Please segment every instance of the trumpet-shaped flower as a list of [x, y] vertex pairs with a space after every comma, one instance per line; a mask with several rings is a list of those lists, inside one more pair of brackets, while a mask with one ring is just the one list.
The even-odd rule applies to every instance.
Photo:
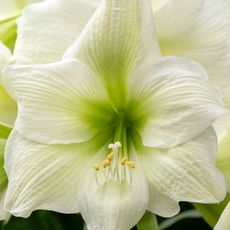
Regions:
[[[147, 210], [166, 217], [176, 214], [179, 210], [178, 201], [186, 201], [208, 203], [220, 201], [225, 195], [225, 185], [224, 178], [215, 166], [216, 137], [211, 125], [223, 112], [221, 93], [208, 81], [206, 73], [199, 65], [189, 60], [172, 57], [161, 58], [155, 32], [152, 12], [149, 0], [104, 0], [78, 38], [65, 54], [63, 60], [55, 63], [32, 65], [15, 65], [7, 68], [4, 72], [18, 100], [19, 111], [15, 127], [7, 143], [5, 165], [9, 181], [5, 206], [13, 215], [28, 217], [33, 210], [44, 209], [67, 213], [81, 213], [89, 229], [100, 230], [131, 229]], [[35, 57], [36, 62], [48, 62], [46, 50]], [[33, 50], [27, 50], [26, 55], [21, 56], [24, 61]], [[46, 41], [47, 50], [50, 42]], [[66, 36], [58, 37], [65, 40]]]

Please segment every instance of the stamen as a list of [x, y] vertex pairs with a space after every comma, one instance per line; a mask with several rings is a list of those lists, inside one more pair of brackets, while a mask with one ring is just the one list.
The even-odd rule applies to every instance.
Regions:
[[95, 175], [97, 185], [101, 185], [108, 181], [112, 180], [120, 182], [123, 181], [127, 181], [128, 183], [132, 183], [132, 172], [135, 167], [136, 167], [134, 162], [129, 160], [127, 156], [126, 156], [122, 158], [122, 154], [124, 156], [121, 149], [119, 152], [119, 148], [121, 147], [121, 142], [117, 142], [113, 144], [109, 144], [107, 148], [112, 149], [111, 153], [104, 159], [101, 165], [104, 169], [103, 173], [97, 172], [101, 169], [99, 164], [94, 164], [93, 167], [96, 172]]
[[103, 161], [103, 167], [105, 168], [109, 166], [110, 166], [110, 161], [107, 159]]
[[121, 161], [121, 164], [124, 165], [125, 165], [128, 160], [128, 157], [124, 157]]
[[134, 169], [135, 167], [135, 163], [131, 161], [126, 161], [125, 164], [130, 168]]
[[114, 153], [112, 151], [107, 157], [107, 159], [111, 162], [112, 161], [114, 157]]
[[99, 164], [94, 164], [93, 167], [95, 170], [95, 171], [99, 171], [100, 169], [100, 168]]
[[109, 144], [108, 148], [113, 150], [114, 155], [114, 159], [115, 163], [113, 169], [113, 171], [117, 172], [116, 173], [116, 177], [118, 181], [120, 180], [119, 171], [119, 167], [118, 163], [119, 165], [118, 158], [118, 150], [120, 146], [121, 148], [121, 143], [119, 142], [115, 142], [115, 144]]

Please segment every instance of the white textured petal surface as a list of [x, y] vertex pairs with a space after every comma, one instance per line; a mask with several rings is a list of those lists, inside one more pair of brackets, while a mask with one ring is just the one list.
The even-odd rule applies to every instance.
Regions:
[[66, 213], [75, 213], [79, 212], [78, 197], [82, 181], [82, 179], [85, 184], [84, 177], [91, 169], [93, 171], [92, 166], [97, 155], [101, 149], [101, 142], [96, 139], [84, 144], [68, 145], [44, 145], [29, 141], [15, 131], [14, 130], [10, 137], [6, 148], [5, 163], [6, 171], [9, 179], [9, 183], [6, 198], [6, 209], [16, 216], [28, 217], [32, 211], [39, 209], [43, 209]]
[[[155, 33], [153, 16], [150, 3], [148, 0], [119, 0], [115, 1], [111, 0], [106, 0], [101, 3], [96, 12], [87, 25], [73, 46], [69, 49], [65, 55], [65, 58], [76, 58], [81, 60], [92, 68], [97, 75], [102, 79], [105, 85], [113, 103], [118, 107], [125, 96], [126, 91], [125, 82], [135, 66], [138, 66], [142, 63], [148, 62], [158, 57], [159, 57], [159, 47]], [[120, 89], [118, 94], [118, 88]]]
[[36, 64], [53, 62], [61, 59], [64, 52], [76, 39], [94, 12], [100, 0], [50, 0], [28, 6], [18, 22], [18, 36], [14, 53], [17, 63], [24, 64], [29, 64], [36, 63]]
[[229, 230], [230, 228], [230, 203], [229, 203], [222, 214], [215, 227], [214, 226], [214, 230]]
[[27, 65], [23, 66], [19, 65], [14, 65], [7, 68], [4, 72], [7, 78], [15, 92], [18, 98], [18, 117], [15, 126], [18, 131], [24, 136], [32, 140], [47, 143], [61, 144], [66, 143], [74, 143], [84, 141], [95, 135], [98, 131], [103, 129], [110, 121], [112, 112], [107, 104], [107, 95], [100, 82], [87, 66], [76, 60], [68, 60], [56, 63], [40, 65]]
[[194, 1], [188, 0], [169, 0], [164, 6], [155, 11], [156, 26], [161, 48], [163, 55], [172, 55], [190, 58], [198, 62], [207, 70], [209, 76], [213, 82], [221, 88], [230, 85], [230, 36], [229, 38], [230, 30], [230, 1], [226, 0], [198, 0]]
[[192, 61], [180, 58], [168, 57], [155, 64], [140, 69], [133, 74], [129, 80], [130, 101], [139, 99], [139, 106], [136, 107], [136, 115], [142, 111], [145, 121], [140, 126], [139, 131], [143, 141], [143, 144], [147, 146], [169, 148], [186, 142], [192, 139], [201, 133], [215, 121], [224, 111], [222, 107], [223, 103], [223, 97], [219, 90], [207, 80], [207, 76], [202, 67]]
[[225, 197], [226, 191], [226, 186], [224, 177], [216, 167], [215, 164], [216, 142], [216, 137], [214, 129], [210, 128], [198, 137], [187, 143], [168, 150], [149, 148], [144, 149], [142, 155], [140, 151], [140, 158], [146, 175], [149, 181], [150, 194], [150, 198], [148, 210], [159, 215], [167, 217], [174, 215], [179, 211], [179, 207], [178, 202], [182, 201], [186, 201], [200, 203], [216, 203], [220, 201]]
[[99, 180], [99, 184], [96, 183], [95, 176], [93, 175], [92, 179], [86, 183], [79, 197], [79, 205], [81, 213], [83, 217], [87, 224], [88, 230], [127, 230], [132, 228], [139, 220], [143, 215], [147, 207], [148, 201], [148, 186], [147, 181], [139, 164], [132, 172], [132, 183], [127, 182], [129, 181], [124, 180], [120, 182], [114, 180], [110, 180], [104, 183], [100, 183], [100, 178]]

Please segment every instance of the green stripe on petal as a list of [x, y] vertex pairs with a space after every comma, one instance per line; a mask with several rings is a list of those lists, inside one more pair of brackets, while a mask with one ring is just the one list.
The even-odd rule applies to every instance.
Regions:
[[132, 112], [135, 116], [140, 115], [141, 124], [137, 128], [142, 138], [144, 146], [159, 147], [167, 148], [176, 146], [192, 139], [201, 133], [224, 112], [223, 105], [223, 97], [220, 91], [207, 80], [207, 75], [201, 66], [189, 60], [175, 57], [164, 58], [154, 65], [146, 65], [137, 70], [129, 79], [129, 99], [131, 102], [137, 99], [136, 106], [132, 106]]
[[4, 72], [18, 98], [19, 114], [15, 126], [18, 131], [24, 136], [32, 140], [44, 143], [60, 144], [75, 143], [85, 141], [89, 139], [109, 126], [113, 125], [114, 112], [108, 101], [107, 95], [103, 86], [99, 80], [95, 75], [86, 65], [79, 61], [75, 60], [64, 60], [66, 61], [43, 65], [28, 65], [22, 66], [16, 65], [8, 67]]
[[65, 55], [66, 58], [76, 58], [81, 60], [93, 69], [99, 78], [101, 78], [113, 104], [118, 110], [123, 108], [127, 91], [125, 84], [127, 79], [134, 68], [149, 60], [153, 60], [160, 55], [159, 50], [158, 42], [155, 35], [153, 15], [152, 16], [151, 5], [148, 0], [103, 0], [95, 13], [73, 46], [69, 49]]
[[64, 213], [77, 213], [80, 211], [79, 206], [79, 193], [82, 187], [86, 182], [88, 172], [94, 172], [93, 164], [101, 160], [107, 150], [105, 144], [109, 142], [108, 138], [111, 133], [105, 132], [86, 143], [67, 145], [48, 145], [36, 143], [22, 137], [17, 131], [13, 131], [8, 141], [6, 149], [5, 166], [7, 174], [9, 178], [9, 183], [6, 198], [6, 208], [16, 216], [28, 217], [33, 210], [42, 209], [51, 210]]

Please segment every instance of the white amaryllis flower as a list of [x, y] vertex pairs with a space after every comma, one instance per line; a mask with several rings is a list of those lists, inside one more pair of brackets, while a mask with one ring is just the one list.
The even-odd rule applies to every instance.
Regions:
[[230, 203], [229, 203], [222, 214], [215, 227], [214, 230], [229, 230], [230, 228]]
[[[55, 63], [35, 65], [16, 65], [6, 68], [5, 74], [18, 100], [19, 112], [15, 127], [8, 141], [6, 152], [5, 166], [9, 180], [5, 208], [15, 215], [27, 217], [35, 209], [45, 209], [68, 213], [81, 213], [87, 224], [88, 228], [102, 230], [129, 229], [136, 224], [146, 210], [167, 217], [176, 214], [179, 210], [178, 201], [186, 201], [208, 203], [217, 202], [224, 198], [226, 189], [224, 179], [215, 166], [216, 137], [211, 125], [214, 120], [223, 113], [221, 93], [208, 81], [205, 71], [197, 64], [191, 61], [173, 57], [161, 58], [155, 32], [152, 12], [149, 0], [103, 0], [99, 7], [77, 40], [65, 54], [63, 60]], [[36, 57], [41, 63], [48, 62], [45, 50], [41, 50]], [[44, 36], [44, 43], [49, 51], [48, 44], [52, 45], [53, 41]], [[27, 58], [33, 51], [29, 50], [20, 57], [26, 62]], [[61, 43], [67, 36], [58, 36], [59, 41], [54, 40], [56, 45]], [[56, 33], [57, 27], [53, 24], [50, 34]], [[44, 26], [49, 18], [43, 18]]]

